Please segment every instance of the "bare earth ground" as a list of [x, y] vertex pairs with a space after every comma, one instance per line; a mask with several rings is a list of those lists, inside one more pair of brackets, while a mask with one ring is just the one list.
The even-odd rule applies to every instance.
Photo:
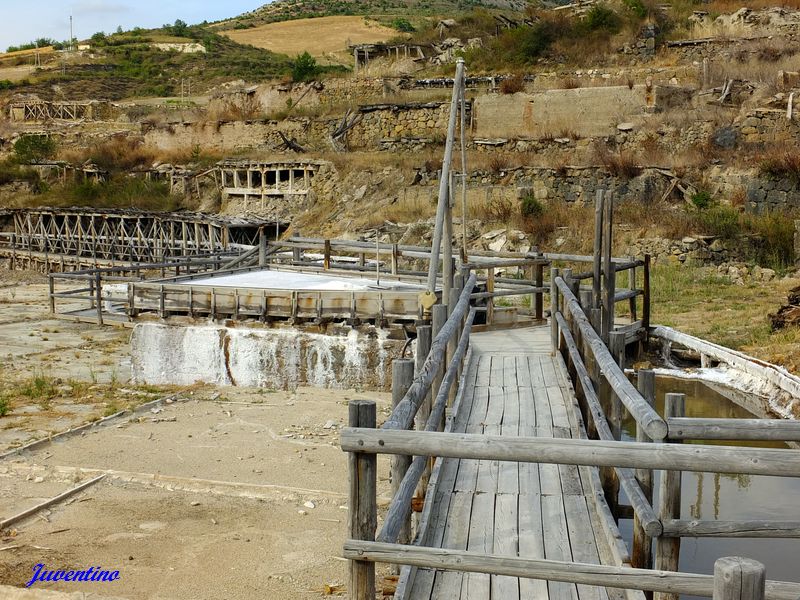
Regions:
[[294, 56], [306, 51], [315, 56], [319, 57], [325, 54], [346, 51], [348, 44], [372, 43], [385, 41], [398, 35], [396, 30], [368, 21], [362, 16], [330, 16], [273, 23], [249, 29], [226, 31], [222, 33], [237, 42]]
[[[76, 496], [0, 531], [0, 584], [22, 586], [31, 578], [33, 565], [80, 569], [94, 564], [120, 571], [120, 580], [105, 584], [69, 582], [37, 584], [38, 588], [137, 599], [268, 598], [317, 598], [344, 593], [347, 563], [339, 557], [347, 526], [347, 458], [338, 447], [338, 428], [347, 422], [347, 402], [361, 397], [379, 401], [379, 421], [388, 414], [388, 395], [302, 388], [294, 392], [198, 386], [183, 390], [134, 388], [126, 383], [127, 331], [48, 319], [44, 302], [47, 287], [34, 276], [3, 273], [0, 278], [0, 346], [4, 364], [0, 382], [6, 391], [29, 380], [36, 370], [47, 368], [47, 380], [57, 380], [64, 389], [43, 408], [41, 401], [15, 394], [10, 414], [0, 419], [0, 452], [103, 415], [111, 397], [115, 409], [173, 395], [177, 400], [137, 417], [126, 417], [0, 462], [0, 521], [105, 472], [106, 478]], [[379, 502], [385, 507], [388, 491], [388, 458], [379, 462]]]

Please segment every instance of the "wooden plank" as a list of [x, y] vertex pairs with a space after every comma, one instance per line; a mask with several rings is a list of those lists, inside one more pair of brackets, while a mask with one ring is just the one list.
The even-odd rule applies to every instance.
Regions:
[[503, 366], [502, 387], [517, 387], [517, 379], [516, 356], [503, 356]]
[[[503, 393], [504, 408], [501, 429], [501, 434], [505, 436], [518, 437], [520, 433], [520, 406], [518, 389], [514, 387], [504, 387]], [[498, 483], [497, 492], [503, 494], [519, 494], [519, 473], [520, 463], [509, 461], [499, 462]]]
[[[470, 517], [472, 506], [472, 493], [454, 493], [450, 500], [450, 504], [446, 519], [447, 523], [442, 540], [441, 547], [454, 550], [466, 550], [468, 545]], [[463, 573], [458, 571], [436, 571], [431, 597], [441, 599], [458, 597], [457, 593], [461, 589]]]
[[[452, 490], [445, 492], [437, 492], [434, 499], [434, 505], [432, 509], [432, 520], [433, 526], [428, 528], [423, 545], [434, 547], [441, 547], [443, 542], [452, 495]], [[437, 571], [433, 569], [419, 568], [414, 576], [410, 598], [429, 599], [431, 596]]]
[[[567, 524], [563, 500], [561, 496], [551, 496], [543, 495], [541, 499], [542, 505], [542, 516], [544, 539], [545, 558], [560, 561], [572, 561], [572, 555], [567, 530]], [[549, 596], [550, 600], [578, 600], [576, 584], [555, 581], [548, 581]]]
[[[581, 482], [579, 471], [577, 466], [573, 465], [557, 465], [561, 484], [561, 493], [564, 495], [583, 495], [583, 488]], [[554, 428], [554, 437], [564, 439], [571, 439], [571, 433], [568, 428]]]
[[492, 357], [488, 354], [482, 354], [477, 357], [478, 361], [477, 375], [475, 383], [476, 386], [485, 387], [490, 385], [490, 378]]
[[529, 388], [532, 386], [529, 362], [529, 358], [526, 356], [518, 355], [515, 357], [516, 367], [517, 386], [520, 388]]
[[[541, 559], [545, 557], [541, 505], [541, 498], [539, 494], [521, 494], [518, 499], [519, 556], [523, 558], [532, 558]], [[540, 579], [520, 579], [520, 597], [526, 599], [547, 598], [547, 582]]]
[[563, 388], [553, 386], [549, 385], [546, 389], [547, 396], [550, 403], [550, 408], [554, 427], [566, 428], [570, 429], [570, 423], [567, 410], [567, 401], [565, 392]]
[[[477, 493], [473, 496], [472, 509], [469, 522], [469, 537], [467, 549], [471, 552], [490, 554], [492, 551], [494, 536], [495, 495]], [[462, 579], [461, 600], [485, 600], [490, 597], [490, 575], [482, 573], [466, 573]]]
[[[577, 495], [563, 497], [570, 543], [573, 561], [592, 564], [600, 564], [598, 551], [592, 528], [592, 522], [590, 518], [585, 498]], [[604, 588], [579, 584], [577, 588], [579, 597], [583, 600], [608, 600], [608, 595]]]
[[[494, 529], [493, 548], [492, 553], [496, 555], [517, 556], [519, 552], [519, 541], [520, 533], [518, 529], [518, 496], [514, 494], [498, 494], [495, 498], [494, 518], [495, 522]], [[520, 600], [520, 583], [518, 578], [498, 575], [492, 575], [491, 580], [491, 597], [504, 600]], [[530, 534], [526, 531], [525, 536]]]

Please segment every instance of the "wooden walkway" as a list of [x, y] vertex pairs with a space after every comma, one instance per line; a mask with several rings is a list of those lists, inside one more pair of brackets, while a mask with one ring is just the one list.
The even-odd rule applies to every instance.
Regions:
[[[503, 555], [603, 564], [618, 564], [596, 506], [591, 469], [575, 466], [450, 459], [443, 460], [436, 476], [434, 501], [427, 516], [422, 545]], [[474, 334], [471, 339], [473, 353], [460, 403], [452, 423], [451, 431], [514, 436], [583, 437], [571, 385], [560, 355], [551, 356], [548, 328], [541, 327]], [[419, 568], [411, 571], [404, 597], [416, 600], [475, 599], [488, 600], [571, 599], [599, 600], [625, 598], [623, 591], [557, 582]]]

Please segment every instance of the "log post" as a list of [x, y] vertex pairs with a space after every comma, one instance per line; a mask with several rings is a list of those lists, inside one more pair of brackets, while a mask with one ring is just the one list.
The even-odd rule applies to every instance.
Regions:
[[615, 312], [616, 276], [615, 267], [612, 261], [613, 229], [613, 197], [609, 195], [605, 198], [604, 207], [603, 257], [604, 279], [604, 295], [603, 306], [602, 335], [604, 342], [609, 343], [609, 334], [614, 328]]
[[[437, 304], [432, 307], [432, 337], [435, 338], [444, 326], [448, 317], [448, 306], [443, 304]], [[443, 361], [443, 364], [435, 376], [431, 389], [431, 397], [436, 398], [443, 379], [444, 371], [444, 363], [447, 361]], [[440, 426], [443, 430], [444, 420]]]
[[595, 233], [593, 251], [593, 290], [594, 308], [600, 308], [601, 304], [601, 259], [603, 236], [604, 190], [598, 189], [596, 193], [595, 208]]
[[[350, 453], [348, 457], [350, 486], [349, 491], [349, 538], [374, 542], [377, 525], [377, 458], [376, 454], [358, 453]], [[350, 560], [348, 591], [352, 600], [375, 600], [375, 564], [367, 561]], [[376, 428], [376, 405], [374, 401], [357, 400], [349, 403], [349, 427]]]
[[558, 288], [556, 284], [556, 280], [559, 276], [559, 270], [556, 268], [550, 268], [550, 295], [551, 305], [550, 318], [551, 340], [551, 354], [554, 356], [558, 349], [558, 342], [559, 338], [558, 333], [558, 324], [555, 316], [559, 311]]
[[[393, 360], [392, 367], [392, 405], [393, 409], [401, 402], [412, 383], [414, 376], [414, 359], [400, 359]], [[391, 462], [391, 480], [392, 496], [395, 496], [410, 465], [412, 457], [405, 455], [394, 455]], [[404, 523], [397, 543], [405, 544], [409, 543], [411, 536], [410, 519]], [[399, 567], [395, 567], [395, 571], [399, 573]]]
[[95, 273], [95, 284], [94, 288], [95, 294], [95, 300], [97, 312], [98, 325], [102, 326], [103, 324], [102, 304], [101, 293], [101, 274], [99, 270]]
[[[639, 518], [635, 514], [633, 526], [632, 567], [637, 568], [648, 569], [652, 567], [652, 539], [644, 530]], [[638, 371], [637, 384], [638, 390], [644, 399], [653, 407], [655, 400], [655, 374], [653, 370], [643, 369]], [[653, 471], [648, 469], [635, 469], [635, 475], [636, 479], [645, 497], [652, 506], [653, 494]], [[637, 422], [636, 427], [636, 442], [648, 442], [652, 441]], [[645, 593], [649, 595], [652, 599], [652, 593]]]
[[259, 229], [259, 267], [266, 267], [267, 257], [267, 237], [265, 231], [265, 227], [261, 226]]
[[[487, 325], [492, 325], [494, 322], [494, 300], [492, 296], [487, 299], [487, 304], [486, 321]], [[490, 267], [487, 271], [487, 292], [493, 293], [495, 288], [495, 271], [493, 267]]]
[[[666, 470], [662, 472], [659, 488], [659, 501], [658, 514], [661, 521], [680, 518], [681, 482], [681, 471]], [[667, 538], [662, 536], [657, 539], [656, 546], [655, 569], [677, 572], [679, 564], [680, 538]], [[665, 395], [665, 418], [685, 416], [685, 395], [670, 393]], [[657, 600], [679, 600], [676, 594], [658, 593], [653, 597]]]
[[[429, 325], [417, 326], [417, 342], [415, 362], [415, 371], [418, 376], [421, 373], [430, 351], [432, 340], [432, 327]], [[425, 429], [431, 410], [432, 399], [429, 391], [421, 403], [416, 416], [416, 428], [421, 431]], [[417, 496], [424, 499], [429, 481], [433, 459], [430, 459], [417, 488]]]
[[713, 600], [765, 600], [766, 570], [763, 564], [755, 560], [739, 557], [722, 557], [715, 562], [714, 569], [714, 577]]
[[55, 291], [54, 286], [54, 278], [52, 274], [48, 275], [49, 285], [49, 310], [51, 314], [55, 314], [55, 299], [54, 295]]
[[648, 331], [650, 326], [651, 304], [650, 281], [651, 255], [647, 254], [644, 258], [643, 275], [643, 303], [642, 316], [643, 326], [646, 332]]
[[[538, 321], [543, 321], [543, 292], [538, 290], [532, 297], [534, 318]], [[543, 288], [543, 281], [544, 265], [538, 262], [534, 267], [534, 278], [533, 285], [538, 288]]]
[[329, 239], [324, 239], [324, 246], [323, 269], [328, 271], [331, 267], [331, 243]]

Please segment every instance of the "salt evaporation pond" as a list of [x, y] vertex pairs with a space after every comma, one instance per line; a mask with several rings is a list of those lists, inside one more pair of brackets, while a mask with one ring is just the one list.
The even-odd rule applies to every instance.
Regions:
[[[800, 511], [797, 501], [800, 496], [800, 479], [779, 477], [682, 472], [681, 518], [704, 520], [800, 520]], [[766, 565], [767, 579], [800, 582], [796, 556], [800, 556], [800, 539], [704, 538], [681, 538], [680, 571], [685, 572], [712, 574], [715, 559], [725, 556], [742, 556], [755, 559]], [[664, 393], [686, 393], [686, 417], [725, 418], [754, 418], [752, 414], [706, 386], [702, 382], [656, 376], [656, 410], [663, 415]], [[691, 443], [720, 444], [754, 447], [787, 447], [780, 443], [745, 442], [695, 442]], [[633, 420], [629, 418], [623, 423], [623, 440], [635, 442], [635, 429]], [[620, 520], [620, 531], [630, 547], [632, 534], [632, 520]], [[659, 471], [655, 471], [654, 490], [658, 490]]]
[[332, 291], [424, 290], [424, 286], [416, 284], [384, 279], [379, 282], [371, 278], [334, 276], [321, 274], [267, 270], [261, 270], [176, 282], [180, 285], [195, 285], [260, 289], [293, 290]]

